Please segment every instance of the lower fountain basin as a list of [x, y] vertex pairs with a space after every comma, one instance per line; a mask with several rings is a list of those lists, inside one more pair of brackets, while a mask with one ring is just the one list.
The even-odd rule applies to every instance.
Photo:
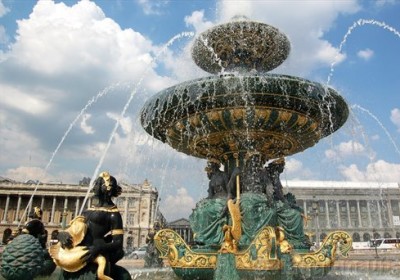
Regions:
[[320, 139], [329, 135], [341, 127], [348, 118], [349, 111], [346, 102], [334, 89], [326, 87], [318, 83], [295, 77], [283, 75], [266, 74], [261, 76], [254, 75], [242, 76], [226, 75], [208, 77], [185, 82], [163, 90], [145, 104], [141, 114], [142, 125], [149, 134], [174, 148], [186, 154], [201, 158], [213, 157], [222, 158], [241, 151], [256, 150], [268, 158], [274, 158], [291, 155], [302, 151], [316, 144]]

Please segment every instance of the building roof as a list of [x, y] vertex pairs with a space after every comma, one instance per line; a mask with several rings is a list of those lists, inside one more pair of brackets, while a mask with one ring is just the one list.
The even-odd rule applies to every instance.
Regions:
[[352, 189], [400, 189], [400, 183], [392, 182], [365, 182], [343, 181], [306, 181], [288, 180], [286, 181], [282, 180], [283, 187], [296, 188], [310, 188], [331, 189], [335, 189], [337, 188], [342, 189], [347, 189], [345, 188]]
[[168, 224], [169, 227], [174, 226], [186, 226], [190, 225], [189, 220], [184, 218], [180, 218], [180, 219], [173, 221], [169, 223]]

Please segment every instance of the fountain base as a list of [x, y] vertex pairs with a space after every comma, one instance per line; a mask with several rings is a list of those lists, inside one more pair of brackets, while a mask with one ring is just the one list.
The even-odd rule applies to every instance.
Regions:
[[[341, 231], [336, 231], [329, 234], [324, 240], [319, 250], [312, 252], [304, 252], [304, 250], [289, 250], [290, 244], [281, 239], [276, 235], [277, 229], [270, 226], [267, 226], [260, 231], [255, 238], [247, 248], [241, 249], [234, 253], [222, 253], [218, 250], [210, 248], [198, 248], [188, 246], [182, 238], [175, 231], [168, 229], [160, 230], [155, 237], [155, 243], [160, 253], [160, 257], [168, 260], [171, 267], [174, 270], [175, 274], [183, 279], [226, 279], [227, 273], [221, 274], [218, 268], [218, 262], [222, 261], [226, 264], [229, 263], [229, 267], [224, 266], [224, 270], [231, 271], [230, 275], [238, 275], [239, 279], [252, 279], [259, 277], [266, 279], [310, 279], [323, 276], [327, 274], [333, 266], [336, 259], [336, 251], [338, 248], [343, 256], [347, 256], [352, 246], [352, 240], [348, 233]], [[233, 276], [228, 279], [235, 279]]]

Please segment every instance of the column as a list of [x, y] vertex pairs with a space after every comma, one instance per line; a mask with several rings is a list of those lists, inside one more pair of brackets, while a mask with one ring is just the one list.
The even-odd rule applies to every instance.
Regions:
[[304, 214], [308, 216], [307, 209], [307, 205], [306, 200], [303, 200], [303, 204]]
[[379, 201], [375, 201], [377, 202], [378, 213], [379, 221], [379, 225], [382, 230], [382, 228], [383, 227], [382, 222], [381, 209]]
[[128, 212], [128, 197], [125, 197], [124, 206], [123, 224], [124, 225], [126, 226], [128, 223], [127, 224]]
[[21, 195], [18, 195], [17, 209], [15, 214], [14, 223], [18, 223], [19, 221], [19, 214], [21, 203]]
[[26, 215], [26, 219], [27, 221], [29, 216], [32, 212], [33, 198], [32, 196], [31, 200], [28, 201], [28, 209]]
[[372, 225], [372, 221], [370, 208], [371, 204], [370, 206], [370, 202], [371, 201], [367, 200], [367, 208], [368, 212], [369, 226], [371, 229]]
[[43, 196], [42, 195], [41, 200], [40, 208], [43, 212], [44, 214], [44, 207], [45, 197]]
[[80, 200], [79, 196], [76, 200], [75, 204], [76, 204], [74, 217], [77, 217], [79, 214]]
[[6, 199], [6, 203], [4, 211], [3, 219], [2, 219], [1, 223], [7, 223], [7, 218], [9, 205], [10, 199], [10, 195], [8, 194]]
[[341, 226], [341, 220], [340, 211], [339, 200], [336, 200], [337, 215], [338, 223], [337, 227], [340, 228]]
[[329, 209], [328, 200], [325, 200], [325, 206], [326, 214], [327, 228], [330, 228], [331, 227], [330, 222], [329, 213]]
[[51, 212], [50, 223], [53, 224], [54, 224], [55, 207], [56, 205], [56, 198], [54, 195], [53, 200], [52, 208]]
[[357, 205], [357, 209], [359, 224], [358, 223], [359, 227], [362, 227], [362, 221], [360, 207], [360, 201], [358, 200], [356, 201]]
[[352, 227], [351, 220], [350, 207], [349, 200], [346, 200], [347, 215], [348, 219], [348, 228], [351, 228]]
[[[388, 205], [388, 209], [389, 227], [392, 227], [392, 229], [394, 225], [393, 224], [393, 211], [392, 209], [390, 197], [388, 197], [387, 200]], [[395, 238], [395, 235], [394, 236]]]

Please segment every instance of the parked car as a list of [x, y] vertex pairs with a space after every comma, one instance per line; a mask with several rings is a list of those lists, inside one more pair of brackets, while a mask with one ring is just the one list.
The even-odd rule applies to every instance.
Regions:
[[138, 259], [140, 258], [144, 258], [146, 254], [147, 246], [143, 246], [145, 247], [140, 247], [136, 249], [132, 252], [129, 254], [128, 258]]

